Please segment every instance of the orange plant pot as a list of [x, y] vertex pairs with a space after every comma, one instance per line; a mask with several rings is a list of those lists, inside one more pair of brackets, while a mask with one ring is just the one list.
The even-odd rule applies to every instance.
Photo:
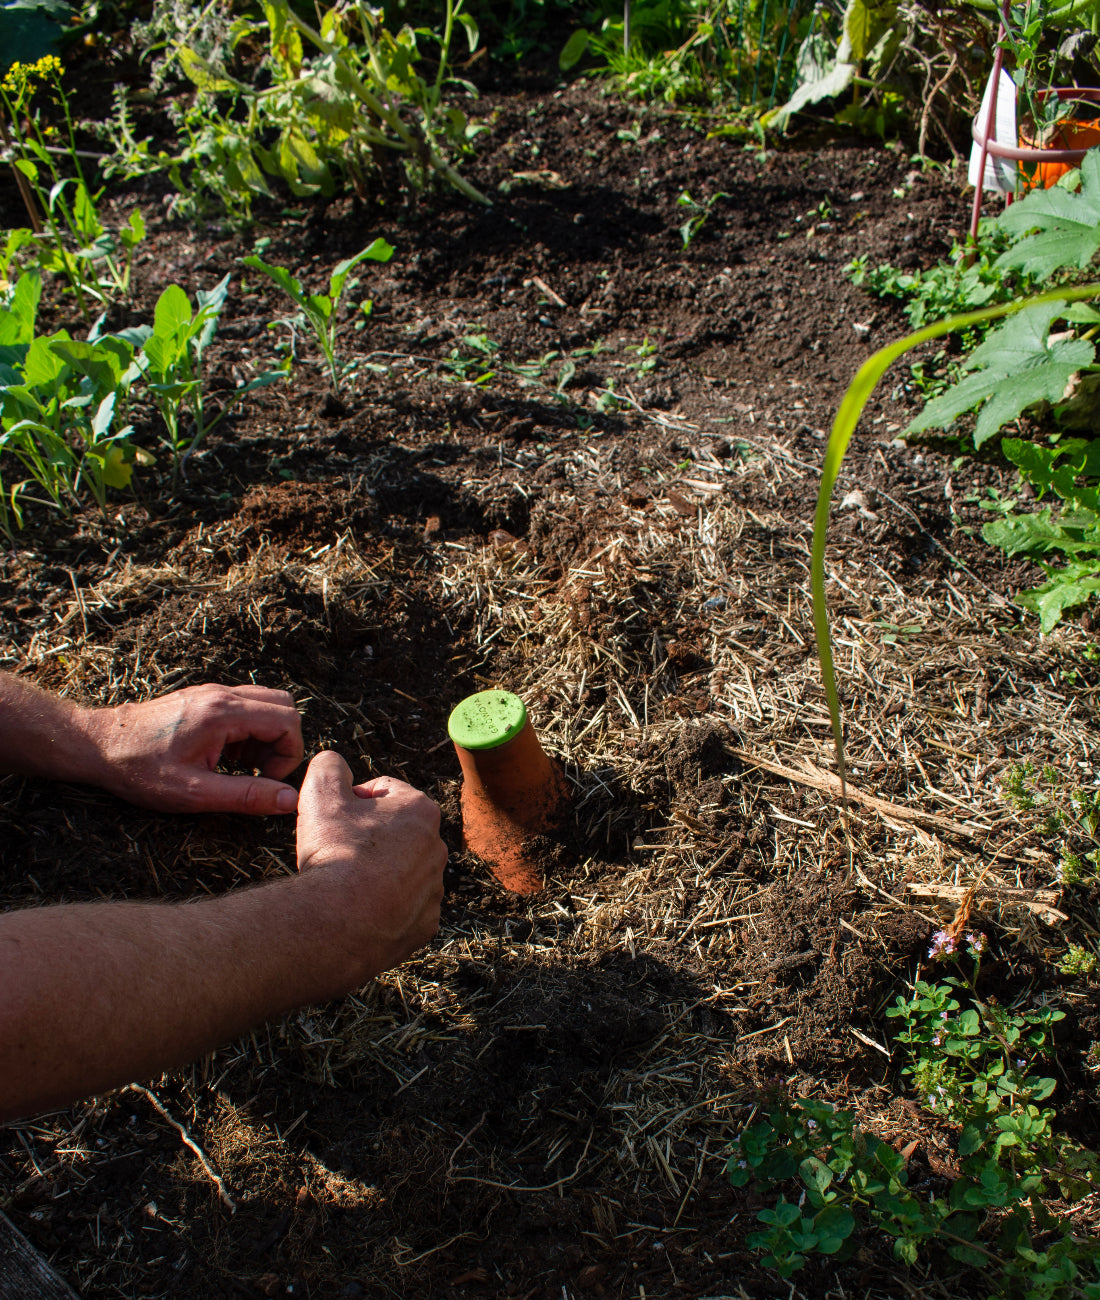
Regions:
[[560, 767], [545, 754], [520, 699], [507, 691], [484, 691], [468, 697], [451, 712], [447, 729], [456, 749], [463, 775], [461, 802], [464, 845], [488, 864], [497, 880], [513, 893], [532, 894], [544, 888], [543, 873], [530, 854], [530, 837], [550, 832], [559, 826], [569, 806], [568, 787]]
[[[1051, 129], [1049, 137], [1040, 143], [1021, 132], [1020, 143], [1022, 148], [1056, 151], [1079, 150], [1083, 151], [1100, 144], [1100, 123], [1069, 118], [1056, 123]], [[1045, 162], [1039, 161], [1031, 172], [1025, 164], [1021, 165], [1021, 188], [1026, 191], [1036, 188], [1049, 189], [1064, 175], [1079, 166], [1079, 162]]]

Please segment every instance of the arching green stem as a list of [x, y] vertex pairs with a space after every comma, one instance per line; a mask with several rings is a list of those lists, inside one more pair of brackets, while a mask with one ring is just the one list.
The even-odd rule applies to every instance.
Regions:
[[1006, 316], [1033, 305], [1061, 301], [1067, 302], [1100, 297], [1100, 282], [1077, 287], [1058, 289], [1025, 299], [953, 317], [921, 329], [875, 352], [859, 369], [842, 398], [826, 449], [815, 516], [811, 566], [811, 585], [816, 643], [837, 755], [842, 800], [846, 799], [846, 766], [826, 601], [824, 560], [831, 496], [848, 446], [862, 412], [876, 386], [889, 367], [911, 349], [956, 330], [968, 328]]

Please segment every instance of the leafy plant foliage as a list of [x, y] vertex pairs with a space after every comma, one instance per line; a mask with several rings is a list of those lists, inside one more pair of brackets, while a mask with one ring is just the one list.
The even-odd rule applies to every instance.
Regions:
[[[972, 974], [935, 983], [918, 981], [910, 998], [900, 998], [886, 1014], [903, 1022], [898, 1039], [909, 1059], [905, 1069], [925, 1107], [955, 1127], [960, 1171], [945, 1195], [926, 1194], [910, 1185], [904, 1156], [879, 1138], [858, 1129], [854, 1115], [811, 1098], [781, 1098], [739, 1136], [726, 1168], [734, 1187], [754, 1182], [759, 1193], [776, 1198], [756, 1216], [762, 1227], [747, 1240], [764, 1254], [764, 1263], [788, 1278], [813, 1255], [850, 1256], [856, 1227], [869, 1224], [892, 1236], [895, 1257], [909, 1265], [935, 1247], [960, 1263], [996, 1273], [996, 1294], [1048, 1300], [1058, 1297], [1100, 1297], [1100, 1243], [1075, 1236], [1071, 1227], [1048, 1211], [1041, 1198], [1057, 1194], [1071, 1201], [1087, 1194], [1100, 1170], [1096, 1157], [1055, 1130], [1056, 1113], [1044, 1104], [1055, 1091], [1055, 1079], [1036, 1072], [1036, 1066], [1054, 1053], [1054, 1028], [1064, 1013], [1045, 1007], [1013, 1011], [978, 997], [975, 987], [986, 936], [967, 934]], [[935, 935], [931, 955], [951, 960], [963, 941], [948, 930]]]
[[[334, 390], [339, 390], [344, 367], [338, 365], [335, 354], [335, 335], [340, 302], [345, 288], [359, 283], [348, 278], [353, 268], [363, 261], [388, 262], [395, 250], [384, 239], [378, 238], [351, 258], [343, 260], [334, 268], [330, 278], [328, 294], [307, 294], [301, 283], [284, 268], [263, 262], [257, 255], [243, 259], [244, 265], [260, 271], [267, 276], [287, 294], [298, 309], [298, 314], [286, 324], [293, 326], [308, 324], [325, 358]], [[371, 300], [364, 300], [360, 305], [360, 312], [369, 317]]]

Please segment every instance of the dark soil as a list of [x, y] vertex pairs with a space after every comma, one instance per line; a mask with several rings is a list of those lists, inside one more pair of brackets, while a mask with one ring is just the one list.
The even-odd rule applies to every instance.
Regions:
[[[287, 304], [237, 262], [264, 235], [267, 257], [321, 289], [334, 262], [384, 234], [397, 253], [361, 277], [374, 312], [364, 331], [341, 330], [341, 354], [370, 364], [336, 397], [305, 338], [292, 382], [246, 400], [192, 457], [179, 489], [151, 470], [109, 516], [58, 520], [38, 511], [0, 564], [0, 657], [9, 671], [103, 704], [207, 680], [288, 687], [301, 702], [308, 751], [335, 746], [357, 773], [394, 772], [440, 799], [452, 857], [441, 937], [407, 968], [340, 1004], [289, 1018], [152, 1087], [224, 1176], [238, 1207], [231, 1215], [195, 1158], [138, 1092], [123, 1092], [0, 1134], [7, 1213], [84, 1296], [506, 1297], [521, 1300], [787, 1295], [744, 1245], [754, 1207], [723, 1180], [721, 1151], [768, 1081], [856, 1106], [888, 1140], [919, 1139], [911, 1176], [945, 1188], [940, 1136], [899, 1101], [898, 1064], [865, 1044], [890, 1038], [883, 1010], [924, 958], [930, 914], [891, 903], [851, 872], [834, 816], [819, 794], [746, 770], [731, 748], [774, 754], [787, 734], [783, 713], [734, 714], [724, 692], [744, 689], [715, 646], [732, 636], [765, 692], [795, 682], [820, 711], [805, 602], [806, 545], [825, 434], [845, 385], [871, 349], [902, 333], [900, 315], [851, 287], [842, 268], [852, 257], [924, 265], [942, 256], [967, 216], [953, 178], [914, 170], [900, 152], [854, 142], [756, 155], [665, 113], [624, 106], [582, 86], [487, 96], [478, 109], [490, 126], [465, 170], [496, 202], [486, 211], [443, 192], [385, 211], [342, 199], [271, 214], [249, 235], [172, 224], [159, 180], [117, 198], [118, 213], [139, 202], [152, 232], [138, 254], [134, 302], [113, 323], [147, 318], [166, 283], [208, 288], [230, 271], [234, 288], [208, 364], [215, 394], [273, 360]], [[186, 895], [260, 879], [293, 863], [292, 825], [154, 816], [96, 794], [9, 777], [0, 782], [0, 863], [3, 901]], [[871, 400], [847, 463], [870, 511], [836, 510], [835, 563], [874, 565], [907, 599], [956, 580], [978, 604], [973, 626], [1036, 654], [1020, 678], [1045, 682], [1057, 665], [1004, 602], [1027, 579], [964, 531], [983, 517], [964, 497], [1007, 473], [895, 442], [917, 400], [900, 369]], [[527, 691], [529, 707], [569, 766], [583, 812], [549, 853], [548, 890], [532, 903], [506, 894], [462, 848], [447, 712], [466, 693], [494, 683]], [[853, 728], [877, 711], [903, 727], [915, 699], [950, 712], [968, 677], [907, 658], [904, 643], [867, 688], [846, 688]], [[723, 488], [722, 505], [738, 520], [720, 597], [698, 598], [694, 531], [710, 509], [698, 476], [751, 461], [761, 446], [771, 458]], [[795, 1281], [803, 1296], [901, 1294], [888, 1243], [869, 1238], [846, 1264], [812, 1265]], [[557, 615], [592, 667], [580, 681], [553, 678], [553, 637], [491, 636], [521, 605], [535, 630]], [[1096, 1016], [1078, 1003], [1062, 1101], [1083, 1131], [1096, 1128], [1085, 1058]], [[855, 776], [885, 798], [913, 799], [912, 764], [867, 750]], [[638, 721], [599, 745], [581, 726], [621, 711], [607, 656], [626, 658]], [[936, 1264], [911, 1276], [921, 1294], [981, 1294], [982, 1283]], [[982, 741], [993, 778], [1034, 739], [1025, 725]], [[688, 838], [695, 872], [659, 870], [650, 845]], [[689, 248], [682, 247], [683, 191], [714, 206]], [[878, 875], [894, 833], [866, 826], [863, 871]], [[515, 573], [516, 592], [502, 595], [478, 596], [479, 574]], [[869, 617], [860, 592], [837, 590], [836, 618]], [[647, 562], [645, 547], [683, 537], [682, 553]], [[138, 442], [157, 448], [155, 420], [139, 413]], [[6, 224], [20, 222], [12, 187], [0, 189]], [[1054, 988], [1049, 960], [1033, 978]]]

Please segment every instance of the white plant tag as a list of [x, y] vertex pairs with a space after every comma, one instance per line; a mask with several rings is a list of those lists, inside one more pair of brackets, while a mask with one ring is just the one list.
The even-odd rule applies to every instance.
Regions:
[[[995, 119], [990, 139], [1015, 148], [1018, 144], [1016, 118], [1017, 87], [1010, 74], [1002, 68], [998, 87]], [[1017, 180], [1017, 163], [987, 154], [982, 189], [1013, 193]], [[977, 120], [979, 131], [984, 135], [989, 114], [989, 107], [994, 83], [992, 73], [986, 86]], [[971, 185], [978, 185], [982, 145], [976, 141], [972, 147], [969, 164], [968, 179]]]

